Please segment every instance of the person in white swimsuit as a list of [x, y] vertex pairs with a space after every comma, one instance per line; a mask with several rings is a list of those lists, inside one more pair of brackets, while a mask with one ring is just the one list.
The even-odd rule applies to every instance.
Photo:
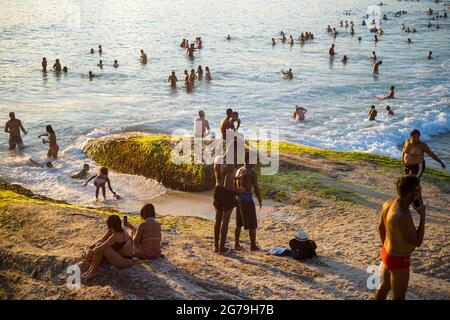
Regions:
[[105, 166], [99, 169], [99, 174], [94, 176], [89, 179], [88, 180], [84, 185], [85, 187], [91, 180], [95, 179], [94, 184], [96, 188], [96, 200], [98, 200], [99, 190], [102, 189], [102, 194], [105, 201], [106, 199], [106, 189], [105, 187], [108, 183], [108, 187], [112, 194], [113, 193], [114, 197], [117, 197], [117, 195], [112, 189], [110, 180], [108, 176], [108, 170]]

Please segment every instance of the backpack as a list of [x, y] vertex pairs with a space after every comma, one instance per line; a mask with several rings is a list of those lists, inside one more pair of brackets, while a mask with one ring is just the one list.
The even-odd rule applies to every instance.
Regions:
[[294, 238], [289, 243], [290, 249], [291, 247], [292, 257], [299, 260], [308, 259], [317, 256], [316, 251], [315, 251], [317, 247], [315, 242], [312, 240], [305, 240], [301, 241]]

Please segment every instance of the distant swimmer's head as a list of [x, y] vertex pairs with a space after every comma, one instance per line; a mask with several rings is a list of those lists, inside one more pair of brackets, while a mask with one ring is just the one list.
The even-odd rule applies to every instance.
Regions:
[[191, 46], [189, 47], [194, 48], [194, 44], [193, 43], [189, 45]]
[[103, 47], [100, 45], [97, 47], [100, 49]]
[[390, 111], [391, 109], [391, 108], [388, 104], [386, 107], [386, 111]]
[[108, 174], [108, 169], [105, 167], [101, 167], [99, 171], [100, 173], [101, 174], [107, 176]]
[[60, 62], [59, 59], [56, 59], [56, 63], [59, 63]]
[[358, 37], [358, 41], [361, 41], [362, 39], [362, 37]]
[[186, 70], [184, 70], [184, 74], [187, 75], [188, 75], [188, 71]]
[[144, 54], [144, 50], [142, 49], [140, 50], [141, 54]]
[[47, 125], [46, 128], [46, 132], [49, 134], [55, 134], [55, 133], [51, 125]]
[[93, 71], [89, 71], [89, 77], [93, 77], [94, 76], [92, 72]]
[[205, 118], [205, 112], [203, 110], [199, 110], [201, 111], [198, 111], [198, 116], [201, 118]]
[[208, 72], [210, 71], [208, 66], [204, 68], [206, 69], [205, 70]]
[[140, 213], [140, 215], [142, 219], [146, 220], [153, 217], [154, 218], [156, 214], [155, 211], [154, 205], [152, 204], [146, 204], [141, 208]]
[[234, 120], [238, 120], [239, 118], [239, 113], [237, 112], [233, 112], [232, 115], [232, 119]]
[[395, 88], [396, 87], [392, 85], [390, 88], [390, 90], [394, 90]]
[[52, 162], [47, 162], [46, 165], [47, 168], [53, 168], [53, 166]]
[[91, 55], [92, 54], [94, 53], [94, 49], [92, 47], [90, 50]]
[[233, 115], [233, 110], [230, 108], [229, 107], [226, 111], [226, 115], [229, 117], [232, 117]]
[[193, 69], [191, 69], [191, 73], [194, 74], [195, 72], [195, 70]]
[[384, 62], [380, 60], [377, 64], [380, 65]]
[[83, 166], [83, 170], [87, 172], [90, 170], [89, 164], [84, 164]]
[[417, 129], [415, 129], [410, 132], [410, 140], [412, 143], [416, 143], [420, 141], [420, 136], [421, 134], [419, 130]]
[[14, 112], [10, 112], [9, 115], [10, 119], [14, 120], [15, 118], [15, 113]]
[[175, 71], [172, 71], [171, 75], [172, 73], [172, 76], [175, 76]]
[[46, 57], [43, 57], [43, 59], [42, 59], [45, 63], [47, 61]]
[[67, 66], [64, 66], [62, 70], [65, 74], [66, 72], [67, 74], [68, 70]]

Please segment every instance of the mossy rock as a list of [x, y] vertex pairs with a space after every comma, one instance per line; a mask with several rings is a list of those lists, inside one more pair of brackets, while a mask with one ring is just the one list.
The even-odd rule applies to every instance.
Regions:
[[172, 150], [182, 138], [175, 138], [165, 135], [156, 135], [154, 136], [146, 136], [122, 138], [97, 139], [88, 143], [84, 149], [85, 153], [96, 162], [101, 165], [116, 171], [129, 174], [141, 175], [145, 177], [153, 179], [161, 183], [166, 187], [178, 190], [196, 192], [210, 190], [214, 188], [214, 174], [212, 165], [188, 163], [179, 164], [172, 161]]

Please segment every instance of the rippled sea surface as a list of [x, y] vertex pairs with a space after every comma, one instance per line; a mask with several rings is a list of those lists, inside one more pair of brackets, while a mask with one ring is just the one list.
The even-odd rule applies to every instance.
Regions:
[[[428, 7], [442, 12], [450, 3], [429, 1], [412, 2], [382, 1], [387, 5], [377, 8], [390, 19], [381, 23], [385, 33], [376, 45], [368, 28], [361, 25], [362, 17], [367, 14], [368, 8], [380, 1], [271, 0], [217, 1], [151, 1], [139, 0], [117, 1], [84, 0], [74, 1], [40, 0], [0, 1], [0, 123], [7, 122], [9, 111], [15, 111], [29, 133], [24, 139], [27, 148], [21, 157], [7, 152], [7, 134], [0, 138], [0, 177], [23, 184], [35, 191], [79, 204], [92, 204], [93, 190], [67, 178], [87, 160], [81, 150], [82, 144], [89, 139], [113, 132], [138, 130], [171, 131], [178, 128], [191, 130], [198, 109], [204, 110], [215, 132], [226, 107], [231, 106], [239, 111], [243, 129], [280, 129], [280, 139], [295, 143], [333, 149], [366, 151], [400, 157], [399, 146], [412, 128], [418, 128], [435, 151], [449, 162], [450, 48], [450, 18], [432, 22], [433, 28], [428, 28]], [[126, 199], [117, 206], [134, 210], [141, 203], [165, 191], [162, 186], [141, 177], [113, 174], [113, 184]], [[28, 157], [45, 162], [46, 149], [37, 138], [47, 124], [52, 124], [58, 136], [61, 157], [53, 170], [27, 167]], [[192, 94], [185, 93], [180, 82], [178, 90], [170, 90], [166, 80], [173, 69], [181, 81], [183, 70], [195, 68], [199, 65], [211, 67], [213, 79], [210, 83], [198, 82]], [[272, 48], [271, 37], [277, 38], [281, 30], [297, 39], [301, 32], [313, 32], [316, 38], [302, 46], [297, 42], [292, 46], [278, 42]], [[193, 41], [197, 35], [203, 38], [205, 48], [195, 53], [195, 60], [189, 60], [179, 45], [182, 37]], [[50, 68], [56, 58], [69, 68], [68, 75], [42, 74], [40, 64], [43, 56], [47, 57]], [[387, 102], [374, 100], [374, 95], [384, 94], [391, 84], [397, 87], [397, 98], [389, 102], [396, 114], [389, 119], [384, 111]], [[305, 121], [301, 123], [290, 121], [295, 103], [309, 109]], [[378, 77], [372, 77], [370, 55], [375, 50], [383, 63]], [[371, 104], [377, 105], [379, 117], [374, 123], [367, 120], [367, 112]], [[354, 21], [356, 34], [352, 37], [348, 29], [337, 26], [340, 20]], [[340, 33], [335, 40], [324, 31], [327, 25], [335, 26]], [[289, 82], [283, 79], [281, 71], [292, 67], [295, 78]], [[149, 57], [148, 65], [143, 65], [138, 61], [140, 49], [144, 49]], [[328, 49], [334, 41], [338, 55], [332, 62], [328, 56]], [[103, 48], [103, 56], [89, 54], [90, 48], [96, 48], [100, 43]], [[417, 33], [401, 32], [401, 23], [417, 28]], [[90, 69], [99, 77], [90, 82], [86, 75]], [[393, 13], [403, 9], [408, 13], [396, 19]], [[339, 61], [345, 53], [350, 59], [346, 66]], [[102, 70], [96, 66], [100, 58], [106, 64]], [[434, 60], [426, 60], [429, 51], [433, 51]], [[120, 66], [115, 70], [111, 64], [117, 59]], [[227, 33], [233, 37], [231, 41], [225, 40]], [[441, 30], [434, 28], [439, 22]]]

